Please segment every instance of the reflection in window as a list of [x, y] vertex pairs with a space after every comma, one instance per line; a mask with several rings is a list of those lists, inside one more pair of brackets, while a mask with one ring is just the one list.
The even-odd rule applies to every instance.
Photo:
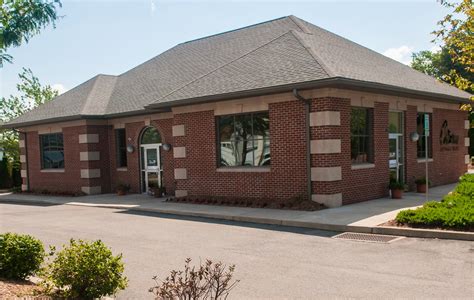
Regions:
[[41, 165], [42, 169], [60, 169], [64, 168], [64, 154], [63, 137], [62, 133], [57, 133], [51, 134], [40, 135]]
[[372, 113], [371, 109], [365, 108], [352, 108], [351, 113], [351, 159], [353, 164], [373, 162], [372, 131]]
[[269, 116], [268, 112], [255, 113], [236, 115], [218, 117], [218, 134], [219, 166], [263, 166], [270, 165], [270, 146], [269, 123]]
[[126, 167], [127, 165], [126, 134], [125, 129], [116, 129], [115, 131], [116, 145], [116, 149], [117, 167]]
[[[425, 132], [425, 125], [424, 123], [425, 113], [418, 113], [417, 116], [417, 133], [419, 134], [419, 138], [417, 142], [417, 157], [420, 158], [426, 158], [426, 153]], [[428, 158], [432, 158], [432, 134], [428, 135]], [[431, 114], [425, 114], [429, 116], [429, 128], [431, 132], [432, 121], [431, 120]]]
[[141, 144], [156, 144], [161, 143], [161, 138], [160, 134], [156, 128], [152, 127], [149, 127], [143, 132], [141, 140]]

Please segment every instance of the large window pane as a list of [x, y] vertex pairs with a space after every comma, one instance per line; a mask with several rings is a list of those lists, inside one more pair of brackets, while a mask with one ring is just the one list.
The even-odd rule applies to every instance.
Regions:
[[218, 127], [218, 135], [219, 165], [224, 166], [259, 166], [270, 165], [270, 149], [269, 126], [269, 117], [267, 112], [263, 113], [245, 114], [219, 117], [217, 121]]
[[425, 129], [425, 125], [424, 118], [425, 120], [425, 115], [428, 115], [429, 121], [430, 136], [429, 134], [428, 137], [428, 158], [432, 158], [432, 134], [431, 129], [432, 125], [431, 114], [419, 113], [417, 115], [417, 132], [419, 135], [419, 139], [417, 143], [417, 157], [420, 158], [426, 158], [426, 144]]
[[127, 160], [126, 139], [126, 134], [125, 129], [116, 129], [115, 134], [116, 132], [116, 139], [117, 167], [126, 167], [127, 165]]
[[351, 113], [351, 159], [354, 164], [360, 163], [364, 163], [373, 162], [372, 129], [372, 110], [367, 108], [352, 108]]
[[59, 169], [64, 168], [64, 158], [63, 137], [61, 133], [52, 134], [40, 135], [40, 141], [41, 163], [42, 169]]

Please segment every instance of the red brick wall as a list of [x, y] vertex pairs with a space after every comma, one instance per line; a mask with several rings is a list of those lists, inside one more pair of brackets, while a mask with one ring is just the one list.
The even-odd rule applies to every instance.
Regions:
[[[464, 157], [467, 153], [468, 149], [464, 143], [464, 138], [467, 137], [467, 131], [464, 127], [464, 122], [467, 118], [467, 113], [464, 111], [459, 111], [439, 109], [433, 109], [432, 118], [432, 139], [433, 161], [428, 163], [429, 179], [434, 186], [456, 182], [461, 175], [467, 171], [467, 165], [465, 164]], [[415, 179], [425, 176], [425, 162], [419, 163], [417, 160], [417, 143], [409, 141], [409, 136], [410, 132], [416, 132], [417, 107], [413, 106], [408, 106], [406, 114], [405, 131], [406, 129], [406, 178], [411, 190], [415, 188]], [[447, 119], [449, 128], [454, 134], [459, 136], [459, 143], [456, 145], [441, 146], [439, 138], [442, 124]]]
[[174, 146], [186, 146], [186, 159], [175, 159], [175, 168], [187, 168], [187, 180], [177, 180], [177, 190], [187, 190], [189, 195], [206, 195], [240, 197], [254, 197], [280, 199], [288, 199], [294, 197], [302, 197], [307, 198], [306, 193], [307, 176], [306, 171], [306, 150], [304, 124], [305, 126], [304, 106], [302, 102], [293, 101], [287, 102], [270, 104], [269, 108], [271, 145], [270, 144], [271, 160], [271, 172], [217, 172], [215, 124], [216, 119], [213, 111], [207, 111], [174, 115], [174, 125], [185, 124], [185, 137], [176, 137]]
[[342, 163], [343, 174], [342, 175], [344, 183], [342, 191], [343, 197], [343, 204], [347, 204], [383, 197], [388, 195], [389, 172], [388, 157], [389, 150], [388, 149], [389, 142], [388, 137], [388, 103], [376, 103], [372, 110], [373, 116], [373, 124], [372, 128], [374, 153], [374, 161], [375, 167], [360, 169], [353, 169], [351, 160], [350, 121], [350, 116], [351, 106], [346, 107], [341, 113], [341, 125], [344, 129], [342, 141], [342, 151], [344, 159]]
[[[141, 193], [140, 180], [140, 161], [139, 152], [140, 148], [139, 141], [142, 131], [147, 127], [144, 122], [125, 123], [126, 136], [127, 140], [127, 145], [133, 145], [136, 150], [132, 153], [127, 153], [127, 167], [122, 170], [117, 170], [116, 157], [116, 150], [115, 133], [112, 126], [109, 130], [109, 135], [110, 167], [111, 191], [115, 191], [117, 185], [121, 183], [126, 184], [130, 184], [131, 189], [131, 193]], [[170, 152], [162, 151], [163, 177], [163, 183], [167, 190], [167, 193], [174, 193], [175, 182], [174, 181], [173, 152], [171, 148]], [[172, 144], [172, 136], [171, 131], [173, 120], [171, 119], [165, 119], [161, 120], [153, 120], [150, 125], [155, 127], [160, 132], [163, 143], [168, 143]]]
[[45, 190], [59, 192], [81, 192], [82, 183], [80, 177], [81, 162], [79, 158], [80, 154], [79, 141], [79, 133], [83, 132], [86, 130], [84, 126], [78, 126], [74, 127], [68, 127], [62, 129], [64, 144], [65, 171], [60, 173], [45, 172], [41, 172], [41, 163], [38, 132], [28, 132], [27, 135], [28, 166], [29, 186], [30, 190]]

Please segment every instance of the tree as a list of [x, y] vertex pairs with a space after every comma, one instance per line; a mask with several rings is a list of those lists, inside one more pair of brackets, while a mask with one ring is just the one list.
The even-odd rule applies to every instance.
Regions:
[[[467, 92], [474, 93], [474, 11], [472, 0], [462, 0], [455, 3], [444, 0], [440, 0], [441, 4], [446, 7], [452, 8], [452, 13], [445, 16], [442, 20], [438, 22], [439, 29], [434, 31], [435, 39], [431, 42], [440, 43], [441, 50], [437, 52], [423, 51], [413, 54], [411, 66], [415, 69], [441, 80]], [[462, 108], [469, 111], [469, 118], [471, 122], [471, 128], [474, 124], [474, 115], [473, 104], [463, 106]], [[469, 152], [472, 157], [474, 154], [474, 129], [470, 129], [469, 134], [471, 140]], [[474, 101], [474, 97], [470, 98]]]
[[[7, 122], [40, 105], [51, 100], [58, 95], [58, 91], [54, 90], [50, 85], [41, 85], [38, 78], [34, 76], [33, 72], [29, 69], [23, 68], [22, 73], [19, 74], [20, 83], [17, 84], [18, 96], [12, 95], [7, 98], [2, 96], [0, 103], [0, 122]], [[13, 130], [0, 128], [0, 147], [6, 149], [6, 156], [11, 164], [15, 167], [15, 164], [19, 166], [19, 156], [18, 133]]]
[[1, 23], [0, 48], [0, 67], [3, 67], [3, 61], [11, 62], [12, 57], [5, 52], [10, 47], [18, 47], [24, 42], [28, 42], [31, 37], [40, 33], [41, 30], [51, 23], [55, 27], [55, 22], [58, 18], [57, 11], [57, 7], [61, 7], [61, 0], [0, 0], [0, 19]]

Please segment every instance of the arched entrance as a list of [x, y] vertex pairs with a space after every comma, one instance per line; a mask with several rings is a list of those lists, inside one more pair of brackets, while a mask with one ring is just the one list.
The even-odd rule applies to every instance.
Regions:
[[162, 141], [161, 136], [157, 129], [153, 127], [147, 127], [142, 132], [140, 139], [140, 156], [141, 190], [144, 193], [148, 193], [151, 187], [162, 187], [162, 174], [163, 172], [161, 156], [161, 149]]

